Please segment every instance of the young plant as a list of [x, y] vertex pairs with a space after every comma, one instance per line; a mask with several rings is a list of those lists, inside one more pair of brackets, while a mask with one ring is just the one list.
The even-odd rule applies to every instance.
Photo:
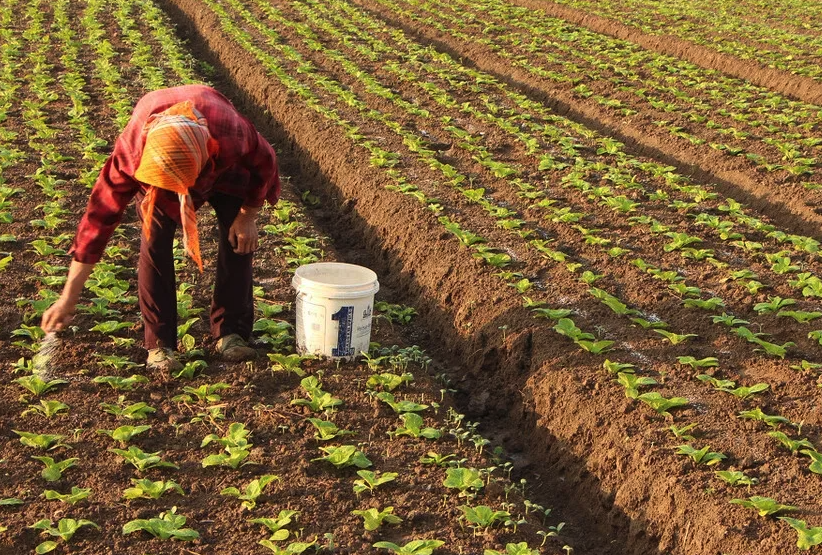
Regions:
[[140, 472], [153, 468], [166, 468], [179, 469], [179, 467], [169, 462], [163, 461], [159, 451], [154, 453], [145, 453], [139, 448], [132, 445], [126, 450], [113, 448], [108, 450], [114, 453], [121, 456], [125, 462], [132, 464]]
[[164, 481], [153, 481], [149, 479], [136, 479], [132, 478], [131, 481], [134, 487], [126, 488], [123, 493], [123, 497], [128, 500], [139, 499], [157, 499], [166, 493], [172, 491], [181, 495], [185, 495], [179, 484], [172, 480]]
[[784, 505], [777, 503], [774, 499], [765, 497], [753, 496], [746, 499], [731, 499], [730, 503], [739, 505], [743, 507], [756, 510], [761, 517], [773, 515], [780, 512], [793, 511], [798, 508], [794, 506]]
[[62, 477], [62, 473], [69, 468], [76, 466], [76, 462], [80, 460], [79, 458], [71, 458], [60, 461], [55, 461], [53, 458], [45, 456], [32, 456], [32, 458], [39, 461], [44, 464], [45, 468], [42, 470], [41, 475], [46, 481], [50, 482], [59, 481]]
[[750, 486], [758, 484], [759, 480], [756, 478], [747, 476], [741, 471], [715, 471], [715, 474], [721, 479], [732, 486]]
[[661, 335], [666, 339], [673, 345], [678, 345], [686, 341], [691, 338], [695, 338], [700, 337], [696, 334], [678, 334], [661, 329], [654, 329], [653, 331]]
[[682, 454], [691, 457], [696, 464], [705, 464], [709, 466], [718, 464], [719, 462], [728, 457], [720, 452], [709, 452], [710, 446], [706, 446], [699, 450], [698, 450], [687, 444], [682, 445], [677, 446], [677, 454]]
[[189, 528], [183, 528], [187, 520], [185, 517], [176, 513], [177, 508], [172, 506], [172, 510], [160, 513], [159, 517], [148, 519], [139, 519], [133, 520], [125, 524], [122, 529], [122, 534], [125, 535], [140, 531], [145, 531], [149, 533], [153, 536], [162, 540], [175, 539], [182, 541], [192, 541], [200, 537], [198, 532]]
[[647, 404], [659, 414], [663, 416], [671, 418], [670, 409], [684, 406], [688, 404], [688, 399], [681, 397], [665, 398], [657, 392], [648, 392], [638, 396], [637, 399]]
[[190, 386], [183, 387], [184, 393], [173, 397], [171, 401], [178, 402], [192, 402], [195, 397], [200, 404], [208, 404], [220, 402], [221, 397], [217, 392], [230, 388], [230, 385], [222, 382], [212, 384], [204, 384], [195, 388]]
[[384, 391], [392, 391], [403, 384], [413, 382], [414, 378], [413, 374], [407, 372], [400, 375], [392, 373], [386, 373], [374, 374], [367, 379], [366, 387], [373, 390], [380, 389]]
[[812, 460], [809, 466], [809, 470], [814, 473], [818, 474], [822, 474], [822, 453], [820, 453], [814, 449], [804, 449], [799, 452], [807, 456]]
[[305, 377], [305, 372], [300, 366], [302, 362], [314, 358], [310, 356], [302, 356], [298, 354], [290, 354], [286, 355], [277, 353], [268, 353], [268, 357], [272, 364], [270, 368], [272, 372], [281, 372], [292, 373], [299, 377]]
[[453, 462], [448, 460], [457, 457], [453, 454], [441, 455], [433, 451], [429, 451], [426, 455], [420, 457], [419, 461], [423, 464], [434, 464], [432, 465], [443, 467]]
[[383, 523], [396, 524], [402, 522], [402, 519], [392, 514], [394, 509], [391, 505], [382, 510], [376, 508], [372, 508], [365, 510], [354, 510], [351, 514], [362, 517], [364, 521], [364, 527], [366, 531], [373, 531], [379, 528]]
[[799, 440], [793, 440], [783, 433], [779, 431], [772, 431], [767, 434], [781, 443], [785, 447], [795, 454], [801, 449], [815, 450], [815, 446], [806, 438]]
[[112, 439], [119, 442], [124, 447], [132, 438], [152, 428], [150, 425], [142, 425], [136, 426], [124, 425], [112, 430], [101, 429], [96, 431], [99, 434], [108, 436]]
[[[100, 527], [90, 520], [82, 519], [77, 520], [69, 518], [64, 518], [59, 520], [56, 527], [53, 527], [50, 519], [43, 519], [28, 527], [43, 532], [53, 537], [58, 537], [67, 543], [81, 527], [91, 526], [100, 531]], [[58, 547], [57, 541], [48, 541], [40, 543], [34, 550], [38, 555], [51, 552]]]
[[334, 397], [328, 392], [321, 390], [321, 384], [317, 378], [313, 376], [309, 376], [301, 380], [301, 385], [306, 392], [308, 398], [304, 398], [296, 399], [291, 401], [291, 405], [305, 406], [309, 407], [313, 412], [325, 412], [323, 411], [333, 412], [334, 408], [343, 404], [342, 400]]
[[503, 522], [511, 516], [508, 511], [494, 510], [488, 506], [482, 505], [475, 507], [465, 505], [457, 507], [464, 513], [460, 520], [465, 519], [474, 530], [476, 535], [482, 529], [487, 529], [498, 522]]
[[685, 441], [693, 441], [695, 438], [687, 433], [691, 431], [697, 427], [697, 423], [692, 423], [687, 425], [680, 428], [674, 425], [670, 425], [669, 429], [678, 440]]
[[423, 428], [424, 422], [423, 418], [418, 414], [411, 412], [400, 414], [400, 418], [403, 422], [403, 426], [398, 427], [396, 430], [387, 432], [390, 436], [394, 437], [406, 435], [415, 438], [423, 437], [423, 438], [435, 440], [442, 436], [442, 431], [438, 429], [429, 427]]
[[244, 492], [240, 492], [239, 488], [233, 487], [224, 488], [220, 493], [222, 495], [234, 496], [241, 500], [244, 508], [251, 510], [255, 508], [257, 498], [262, 495], [263, 491], [268, 484], [276, 480], [280, 480], [279, 476], [267, 474], [257, 479], [251, 481], [245, 488]]
[[[484, 550], [483, 555], [539, 555], [539, 551], [535, 549], [530, 549], [525, 541], [516, 544], [510, 543], [507, 544], [504, 552], [488, 549]], [[571, 554], [571, 551], [567, 552]]]
[[68, 381], [60, 379], [46, 380], [42, 379], [38, 374], [33, 374], [12, 380], [36, 396], [41, 396], [60, 385], [69, 383]]
[[808, 528], [806, 522], [788, 517], [778, 517], [779, 519], [788, 523], [791, 527], [795, 529], [798, 535], [797, 546], [800, 550], [807, 550], [816, 545], [822, 544], [822, 527], [816, 527]]
[[92, 380], [94, 383], [110, 385], [114, 390], [123, 391], [132, 391], [137, 384], [145, 383], [149, 383], [149, 379], [145, 376], [134, 374], [129, 377], [115, 376], [103, 376], [97, 377]]
[[269, 540], [260, 540], [258, 543], [272, 551], [273, 555], [294, 555], [303, 553], [312, 547], [317, 549], [316, 540], [311, 542], [293, 542], [282, 548]]
[[102, 403], [99, 405], [104, 411], [120, 418], [125, 418], [131, 420], [138, 420], [145, 419], [151, 413], [157, 410], [142, 401], [126, 405], [125, 396], [120, 395], [116, 404]]
[[639, 388], [644, 386], [655, 385], [658, 383], [655, 379], [648, 377], [641, 377], [631, 373], [619, 372], [616, 381], [625, 388], [625, 395], [630, 399], [636, 399], [639, 395]]
[[443, 485], [447, 488], [460, 490], [459, 497], [467, 497], [471, 498], [475, 497], [478, 491], [484, 487], [484, 483], [478, 470], [471, 468], [450, 468], [446, 469], [446, 477], [443, 481]]
[[393, 481], [397, 478], [398, 474], [393, 472], [387, 472], [380, 474], [379, 471], [374, 472], [367, 470], [360, 470], [356, 472], [361, 479], [354, 481], [353, 490], [357, 497], [366, 490], [372, 493], [379, 486]]
[[739, 412], [738, 418], [754, 420], [763, 422], [772, 428], [776, 428], [781, 424], [792, 425], [792, 422], [788, 419], [784, 417], [776, 415], [768, 415], [759, 408]]
[[343, 468], [351, 466], [356, 466], [362, 469], [372, 466], [372, 462], [360, 451], [354, 445], [346, 445], [338, 447], [329, 446], [320, 448], [327, 456], [312, 459], [312, 462], [317, 461], [326, 461], [338, 468]]
[[92, 491], [90, 488], [81, 488], [74, 486], [71, 489], [71, 493], [66, 494], [62, 494], [54, 490], [45, 490], [42, 495], [47, 500], [56, 500], [73, 505], [80, 501], [88, 498]]
[[376, 394], [375, 397], [391, 407], [395, 413], [400, 414], [410, 412], [417, 412], [422, 411], [428, 408], [428, 405], [420, 404], [410, 401], [405, 400], [401, 401], [396, 401], [394, 395], [388, 392], [383, 391]]
[[677, 356], [677, 361], [681, 364], [687, 365], [694, 369], [699, 368], [715, 367], [719, 365], [718, 359], [714, 357], [708, 357], [698, 360], [694, 357], [690, 356]]
[[266, 527], [272, 535], [268, 540], [270, 542], [287, 540], [291, 532], [284, 527], [290, 524], [300, 512], [292, 510], [281, 510], [276, 518], [260, 518], [250, 519], [250, 523], [260, 524]]
[[42, 416], [49, 419], [71, 408], [66, 404], [60, 401], [54, 400], [40, 400], [39, 405], [30, 404], [27, 409], [21, 413], [21, 418], [31, 414]]
[[402, 546], [386, 541], [375, 542], [372, 547], [391, 550], [398, 555], [432, 555], [433, 551], [446, 543], [439, 540], [414, 540]]
[[64, 436], [56, 434], [37, 434], [30, 432], [24, 432], [15, 430], [11, 430], [20, 437], [19, 442], [26, 446], [46, 450], [51, 450], [60, 447], [70, 448], [68, 445], [61, 443]]
[[353, 435], [355, 432], [347, 430], [340, 430], [332, 421], [326, 421], [316, 418], [308, 418], [307, 420], [315, 427], [316, 431], [313, 438], [323, 441], [326, 441], [347, 435]]

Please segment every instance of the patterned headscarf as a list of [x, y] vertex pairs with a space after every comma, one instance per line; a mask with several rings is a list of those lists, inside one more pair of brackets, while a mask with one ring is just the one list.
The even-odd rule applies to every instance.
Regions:
[[174, 105], [162, 112], [152, 115], [144, 126], [145, 145], [139, 165], [134, 175], [137, 180], [151, 186], [146, 194], [141, 207], [143, 212], [143, 232], [147, 240], [150, 236], [151, 221], [159, 188], [175, 192], [179, 197], [184, 246], [188, 254], [196, 263], [202, 273], [203, 267], [200, 251], [194, 204], [189, 191], [211, 155], [217, 153], [217, 143], [210, 135], [206, 120], [194, 109], [191, 101], [185, 101]]

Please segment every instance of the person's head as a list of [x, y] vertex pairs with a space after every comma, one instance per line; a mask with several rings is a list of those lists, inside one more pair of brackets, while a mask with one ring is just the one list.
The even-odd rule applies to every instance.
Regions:
[[211, 137], [206, 119], [193, 107], [192, 101], [184, 101], [150, 117], [144, 127], [143, 132], [145, 144], [138, 167], [134, 175], [137, 180], [151, 186], [183, 194], [192, 186], [210, 158], [217, 153], [217, 142]]

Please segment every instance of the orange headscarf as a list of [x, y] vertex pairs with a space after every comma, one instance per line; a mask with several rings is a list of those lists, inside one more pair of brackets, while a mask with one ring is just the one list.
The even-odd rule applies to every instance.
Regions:
[[176, 193], [179, 197], [184, 246], [188, 254], [196, 263], [202, 273], [203, 267], [200, 252], [194, 205], [189, 191], [211, 155], [217, 153], [217, 143], [211, 136], [205, 119], [195, 110], [191, 101], [185, 101], [174, 105], [162, 112], [152, 115], [148, 120], [143, 130], [146, 140], [141, 159], [134, 176], [138, 180], [151, 186], [142, 202], [143, 218], [143, 231], [147, 240], [150, 236], [150, 227], [158, 189], [164, 189]]

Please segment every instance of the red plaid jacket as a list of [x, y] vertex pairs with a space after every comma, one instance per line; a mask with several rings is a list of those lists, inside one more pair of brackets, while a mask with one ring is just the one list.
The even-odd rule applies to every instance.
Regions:
[[[219, 153], [206, 164], [190, 192], [197, 208], [206, 202], [212, 193], [219, 192], [242, 198], [247, 206], [260, 208], [266, 200], [273, 205], [277, 202], [281, 189], [275, 151], [246, 118], [239, 114], [227, 98], [210, 87], [199, 85], [188, 85], [151, 92], [144, 96], [137, 104], [129, 122], [115, 144], [113, 152], [104, 165], [92, 191], [86, 211], [79, 225], [71, 251], [75, 260], [85, 263], [95, 263], [99, 261], [112, 234], [121, 221], [124, 210], [138, 192], [147, 190], [148, 186], [134, 179], [133, 175], [139, 165], [145, 140], [142, 130], [148, 117], [182, 101], [191, 100], [196, 108], [206, 118], [211, 135], [219, 144]], [[179, 202], [176, 194], [161, 190], [155, 207], [179, 223]]]

